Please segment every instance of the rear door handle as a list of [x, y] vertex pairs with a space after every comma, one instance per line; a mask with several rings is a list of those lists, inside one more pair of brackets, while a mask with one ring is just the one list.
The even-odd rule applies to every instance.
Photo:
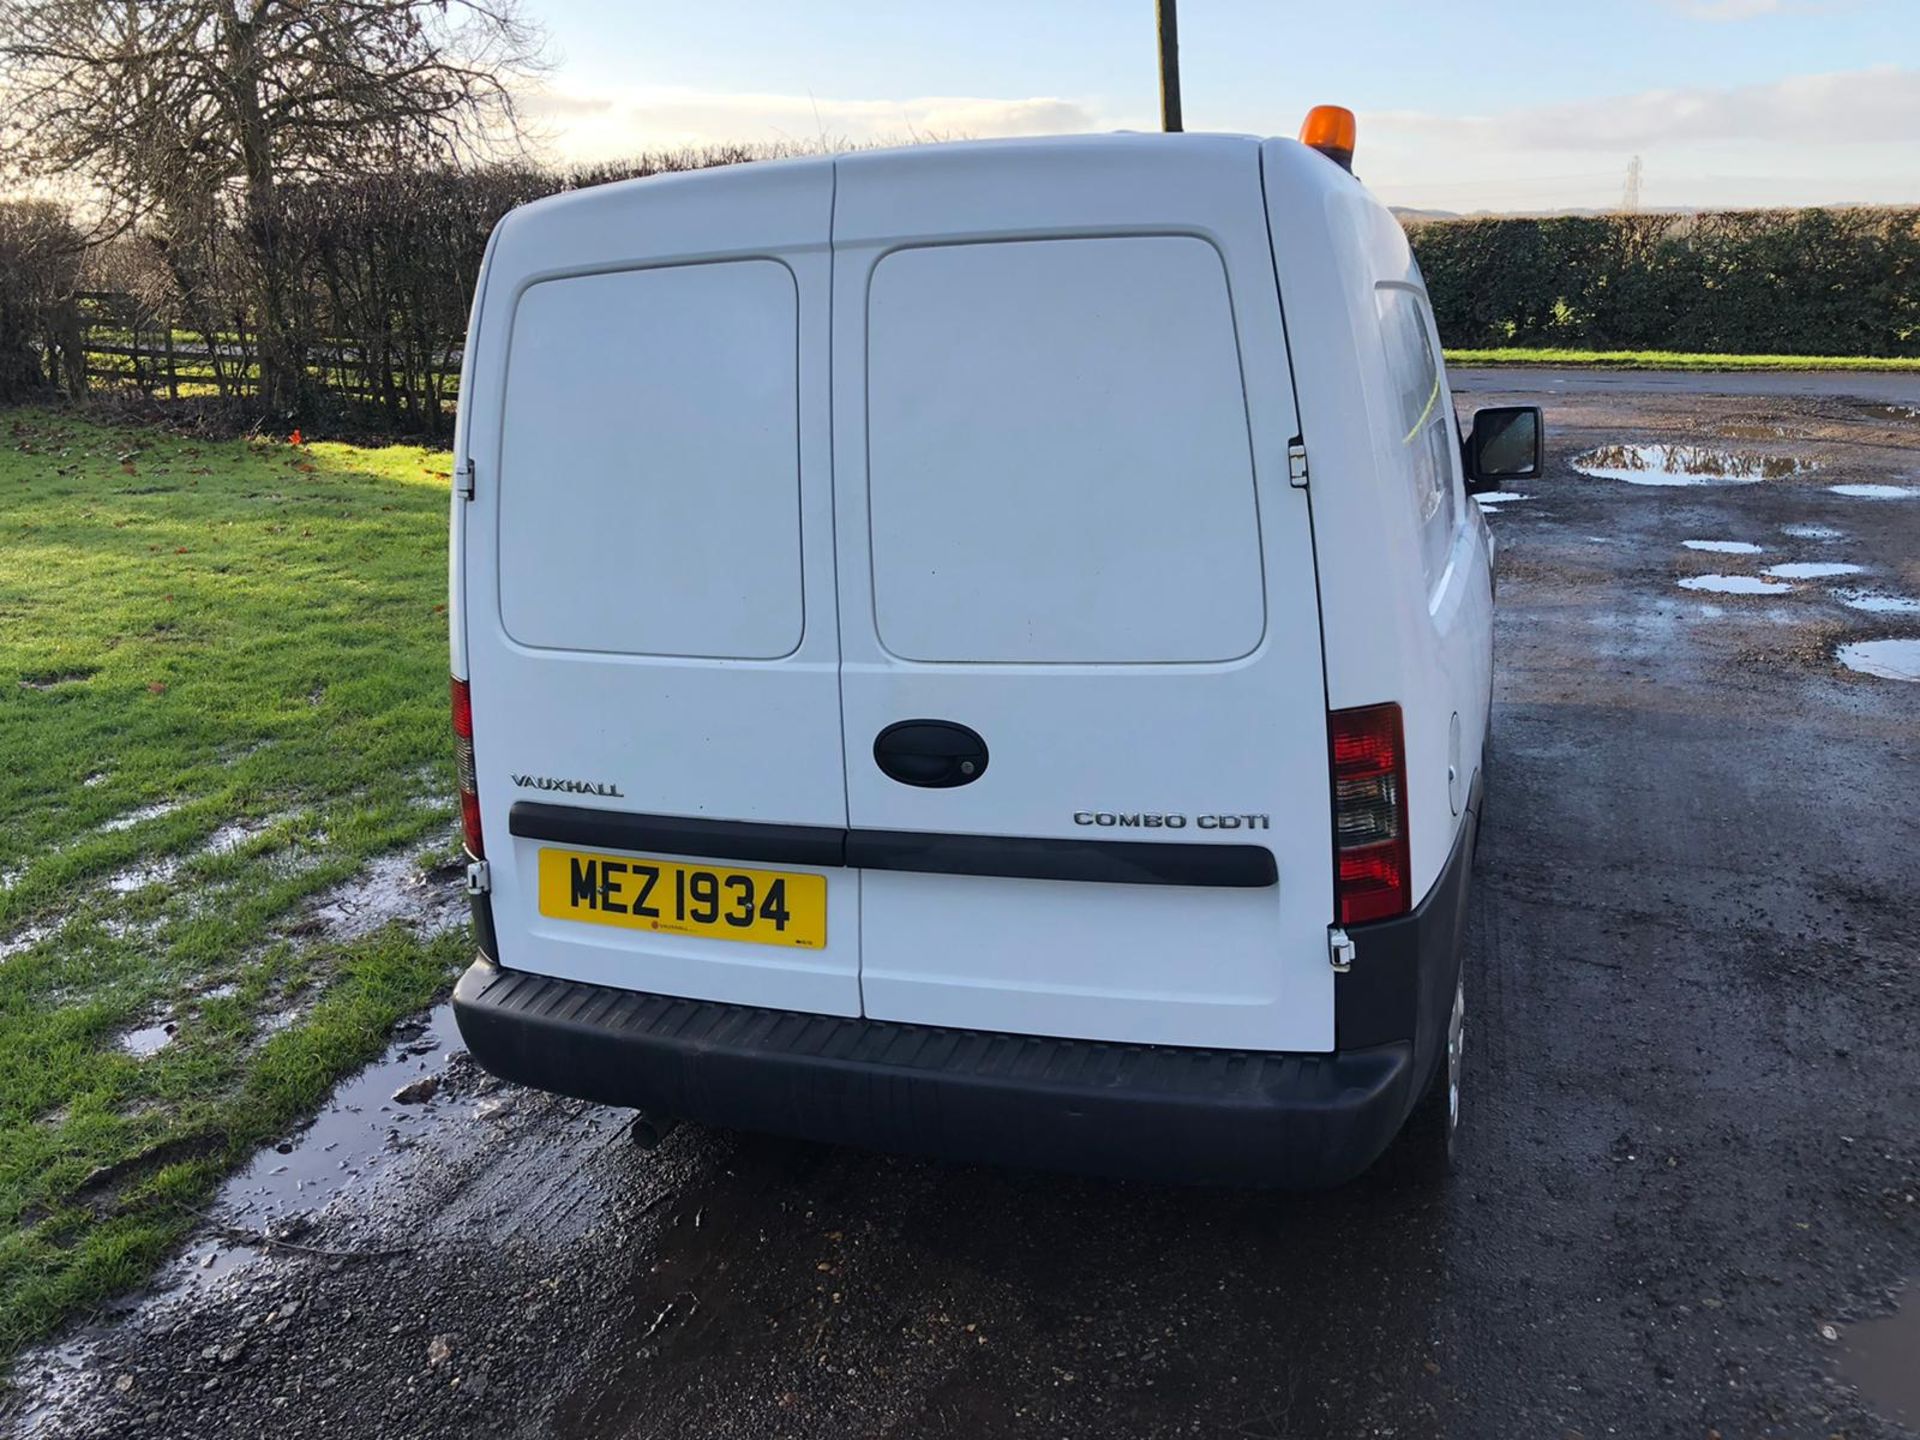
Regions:
[[986, 743], [977, 733], [962, 724], [934, 719], [916, 719], [897, 722], [884, 728], [873, 742], [875, 764], [889, 777], [901, 783], [923, 788], [950, 788], [971, 783], [986, 771], [989, 757]]

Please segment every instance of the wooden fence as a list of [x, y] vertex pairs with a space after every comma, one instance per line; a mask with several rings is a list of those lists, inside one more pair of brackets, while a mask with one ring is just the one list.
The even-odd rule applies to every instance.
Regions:
[[[257, 336], [248, 330], [243, 317], [233, 317], [229, 328], [211, 337], [129, 294], [88, 290], [75, 295], [79, 347], [88, 391], [131, 391], [154, 399], [208, 396], [248, 400], [258, 392]], [[424, 373], [387, 357], [366, 354], [363, 345], [322, 337], [305, 346], [307, 367], [317, 389], [386, 413], [392, 418], [439, 432], [449, 425], [458, 388], [462, 348], [457, 340], [445, 345]]]

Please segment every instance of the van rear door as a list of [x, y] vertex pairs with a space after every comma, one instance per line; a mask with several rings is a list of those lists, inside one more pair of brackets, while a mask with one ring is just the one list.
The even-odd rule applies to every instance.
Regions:
[[[831, 161], [657, 179], [555, 198], [514, 213], [494, 239], [470, 378], [476, 413], [499, 418], [468, 439], [477, 481], [465, 524], [463, 613], [474, 715], [474, 749], [500, 953], [515, 968], [635, 990], [842, 1015], [859, 1014], [857, 879], [837, 864], [846, 817], [837, 677], [827, 373]], [[786, 826], [778, 863], [754, 857], [754, 825]], [[805, 864], [805, 826], [825, 833], [820, 865]]]
[[[1332, 1048], [1333, 986], [1325, 944], [1332, 903], [1326, 714], [1307, 493], [1289, 485], [1289, 443], [1298, 433], [1255, 145], [1245, 140], [1153, 137], [1102, 144], [950, 147], [840, 159], [834, 227], [834, 432], [849, 864], [861, 867], [862, 997], [869, 1018], [1070, 1037], [1269, 1050]], [[965, 728], [986, 747], [967, 777], [891, 753], [890, 728], [914, 720]], [[937, 751], [960, 731], [921, 726], [907, 736]]]

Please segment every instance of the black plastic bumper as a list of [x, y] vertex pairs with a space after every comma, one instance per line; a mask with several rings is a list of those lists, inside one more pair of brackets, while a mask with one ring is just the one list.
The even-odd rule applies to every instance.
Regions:
[[643, 994], [506, 970], [482, 959], [464, 973], [453, 998], [460, 1030], [475, 1060], [498, 1076], [542, 1089], [726, 1126], [959, 1159], [1114, 1175], [1242, 1185], [1334, 1183], [1362, 1170], [1390, 1141], [1408, 1108], [1411, 1046], [1400, 1044], [1329, 1055], [1255, 1054], [1058, 1040], [795, 1013]]
[[1413, 915], [1356, 930], [1357, 960], [1336, 989], [1338, 1050], [1324, 1054], [1254, 1053], [1043, 1038], [789, 1012], [655, 995], [514, 971], [482, 958], [463, 975], [453, 995], [456, 1021], [475, 1060], [504, 1079], [559, 1093], [723, 1126], [955, 1159], [1116, 1176], [1244, 1186], [1309, 1186], [1339, 1183], [1366, 1168], [1392, 1141], [1432, 1071], [1459, 967], [1474, 824], [1471, 813], [1441, 879]]

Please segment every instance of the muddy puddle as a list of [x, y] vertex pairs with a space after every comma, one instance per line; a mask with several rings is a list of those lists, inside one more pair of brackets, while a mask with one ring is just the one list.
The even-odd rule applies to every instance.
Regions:
[[1754, 543], [1734, 540], [1688, 539], [1681, 542], [1686, 549], [1703, 552], [1726, 554], [1762, 554], [1762, 547]]
[[438, 934], [464, 919], [464, 892], [456, 882], [463, 868], [454, 864], [432, 872], [422, 869], [420, 852], [397, 852], [374, 859], [357, 877], [320, 897], [309, 912], [302, 931], [324, 930], [331, 938], [344, 941], [360, 938], [395, 921], [404, 920], [425, 934]]
[[1768, 576], [1785, 579], [1806, 579], [1833, 578], [1864, 573], [1864, 566], [1842, 562], [1789, 562], [1769, 567], [1765, 572]]
[[1599, 447], [1573, 459], [1575, 471], [1589, 477], [1618, 480], [1641, 486], [1674, 487], [1744, 484], [1789, 478], [1818, 468], [1817, 463], [1779, 454], [1707, 446], [1656, 444], [1618, 444]]
[[1847, 538], [1846, 533], [1833, 527], [1818, 524], [1802, 523], [1781, 526], [1782, 533], [1793, 538], [1823, 542], [1839, 541]]
[[179, 1029], [178, 1021], [170, 1020], [125, 1032], [118, 1037], [117, 1046], [125, 1053], [143, 1059], [157, 1053], [171, 1043], [177, 1036]]
[[1920, 683], [1920, 638], [1895, 638], [1847, 643], [1837, 648], [1836, 658], [1840, 664], [1859, 673], [1890, 680]]
[[1920, 599], [1904, 596], [1873, 592], [1841, 590], [1834, 593], [1841, 603], [1849, 608], [1872, 614], [1905, 615], [1920, 614]]
[[1796, 587], [1786, 583], [1748, 575], [1709, 574], [1685, 577], [1677, 583], [1684, 589], [1714, 593], [1747, 595], [1788, 593]]
[[1847, 497], [1878, 500], [1894, 500], [1920, 498], [1920, 486], [1897, 485], [1874, 483], [1849, 483], [1826, 487], [1831, 493]]
[[[230, 1224], [274, 1236], [284, 1231], [287, 1216], [319, 1210], [348, 1187], [369, 1181], [413, 1145], [415, 1135], [434, 1126], [446, 1101], [437, 1077], [460, 1044], [450, 1005], [441, 1005], [423, 1020], [403, 1024], [385, 1055], [339, 1086], [329, 1103], [305, 1130], [260, 1154], [224, 1186], [214, 1211]], [[216, 1279], [258, 1249], [224, 1234], [190, 1253], [192, 1275], [201, 1279]]]
[[101, 833], [116, 833], [124, 831], [151, 820], [160, 818], [180, 809], [184, 801], [168, 801], [146, 805], [103, 823], [98, 828]]
[[1843, 1377], [1858, 1389], [1870, 1406], [1882, 1416], [1910, 1429], [1920, 1429], [1920, 1304], [1915, 1304], [1916, 1288], [1909, 1286], [1904, 1303], [1891, 1316], [1848, 1326], [1842, 1331], [1838, 1365]]

